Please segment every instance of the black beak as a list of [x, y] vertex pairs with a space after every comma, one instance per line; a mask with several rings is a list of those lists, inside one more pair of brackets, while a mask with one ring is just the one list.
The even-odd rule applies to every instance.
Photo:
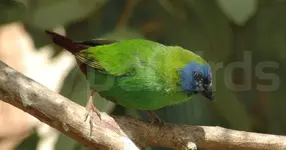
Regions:
[[201, 73], [196, 72], [194, 73], [194, 77], [196, 84], [196, 88], [197, 88], [195, 93], [200, 93], [205, 97], [212, 101], [214, 100], [214, 93], [212, 89], [212, 80], [208, 78], [204, 77], [203, 77]]
[[212, 89], [211, 84], [210, 85], [204, 86], [204, 89], [201, 93], [202, 95], [212, 101], [214, 100], [214, 93]]

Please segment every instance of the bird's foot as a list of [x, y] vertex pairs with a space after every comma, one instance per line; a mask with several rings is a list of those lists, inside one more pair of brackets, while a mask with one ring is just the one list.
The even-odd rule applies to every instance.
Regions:
[[86, 109], [85, 120], [83, 121], [86, 121], [89, 117], [91, 122], [92, 119], [93, 121], [93, 112], [95, 112], [100, 121], [101, 119], [102, 121], [101, 112], [92, 104], [88, 104], [87, 106], [86, 104]]
[[150, 123], [152, 124], [161, 125], [166, 125], [166, 124], [158, 115], [157, 116], [155, 112], [151, 111], [146, 111], [150, 119]]
[[86, 106], [86, 112], [84, 121], [88, 121], [87, 120], [89, 117], [90, 131], [90, 138], [92, 135], [93, 122], [95, 118], [94, 117], [94, 111], [98, 117], [101, 122], [102, 119], [101, 112], [95, 107], [93, 103], [93, 98], [94, 92], [92, 89], [91, 92], [90, 97]]
[[101, 122], [102, 117], [101, 116], [101, 112], [92, 104], [93, 105], [88, 104], [86, 107], [86, 109], [85, 120], [83, 121], [87, 121], [89, 117], [90, 131], [90, 137], [92, 137], [93, 125], [95, 117], [94, 114], [94, 111]]

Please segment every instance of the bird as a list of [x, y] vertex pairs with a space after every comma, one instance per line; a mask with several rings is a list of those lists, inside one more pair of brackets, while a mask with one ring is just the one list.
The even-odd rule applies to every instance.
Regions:
[[94, 111], [101, 120], [101, 112], [94, 106], [93, 99], [94, 92], [97, 92], [102, 97], [123, 107], [146, 111], [151, 118], [151, 122], [161, 122], [160, 118], [152, 111], [165, 107], [185, 102], [192, 99], [193, 95], [200, 94], [209, 100], [214, 101], [214, 92], [212, 86], [212, 73], [211, 68], [207, 61], [193, 52], [176, 45], [167, 46], [150, 40], [142, 39], [117, 40], [95, 39], [84, 41], [74, 41], [67, 37], [51, 31], [45, 31], [51, 38], [52, 42], [73, 54], [81, 71], [85, 76], [90, 86], [90, 95], [86, 107], [87, 112], [85, 117], [92, 117]]

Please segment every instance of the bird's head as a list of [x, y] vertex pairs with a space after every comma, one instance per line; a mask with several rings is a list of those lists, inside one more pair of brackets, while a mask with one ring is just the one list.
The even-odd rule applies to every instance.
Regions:
[[182, 87], [184, 90], [188, 95], [193, 94], [200, 93], [204, 96], [210, 100], [214, 100], [214, 93], [212, 87], [212, 75], [210, 66], [207, 64], [200, 64], [196, 62], [189, 62], [181, 71], [181, 83]]

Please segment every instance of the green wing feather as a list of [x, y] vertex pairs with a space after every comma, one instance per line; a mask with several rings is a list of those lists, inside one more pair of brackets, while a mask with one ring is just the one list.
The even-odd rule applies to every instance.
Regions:
[[75, 57], [81, 62], [88, 65], [93, 68], [100, 70], [104, 70], [104, 68], [102, 68], [98, 61], [92, 57], [88, 57], [91, 56], [87, 54], [89, 53], [84, 51], [82, 52], [81, 52], [77, 54], [75, 54]]
[[[161, 65], [165, 64], [165, 67], [162, 68], [161, 72], [165, 72], [164, 68], [180, 67], [191, 61], [195, 61], [202, 64], [206, 64], [206, 62], [199, 56], [191, 52], [180, 47], [174, 46], [167, 46], [154, 42], [146, 40], [140, 39], [129, 40], [119, 41], [114, 43], [92, 47], [81, 51], [75, 55], [77, 59], [91, 67], [101, 70], [106, 70], [109, 74], [113, 75], [118, 76], [130, 73], [130, 71], [133, 71], [134, 67], [145, 65], [154, 66], [157, 68], [156, 65]], [[151, 62], [156, 64], [150, 64]]]

